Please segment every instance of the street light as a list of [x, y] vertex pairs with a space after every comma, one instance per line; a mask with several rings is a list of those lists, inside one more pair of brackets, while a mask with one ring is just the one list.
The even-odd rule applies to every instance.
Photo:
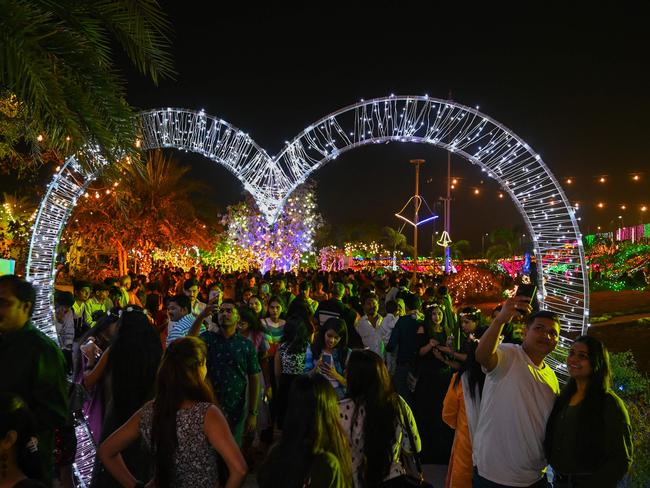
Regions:
[[484, 245], [485, 237], [486, 237], [490, 234], [486, 233], [485, 233], [481, 236], [482, 250], [482, 254], [485, 255]]

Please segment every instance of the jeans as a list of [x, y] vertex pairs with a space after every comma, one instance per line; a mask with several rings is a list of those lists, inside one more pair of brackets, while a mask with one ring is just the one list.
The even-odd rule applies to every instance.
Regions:
[[[490, 481], [480, 476], [476, 468], [474, 468], [472, 483], [472, 488], [514, 488], [508, 485], [504, 485]], [[551, 486], [548, 482], [544, 474], [544, 477], [538, 481], [526, 488], [551, 488]]]

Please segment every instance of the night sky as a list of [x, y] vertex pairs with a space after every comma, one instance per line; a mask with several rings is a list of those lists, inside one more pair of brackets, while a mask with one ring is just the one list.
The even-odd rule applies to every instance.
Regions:
[[[480, 110], [510, 128], [538, 152], [561, 182], [573, 177], [573, 185], [564, 185], [571, 202], [579, 202], [583, 233], [612, 229], [617, 220], [627, 225], [650, 220], [638, 210], [644, 203], [650, 207], [650, 159], [648, 155], [650, 102], [648, 65], [650, 38], [645, 15], [633, 10], [553, 10], [539, 2], [526, 10], [487, 10], [472, 12], [468, 2], [454, 10], [411, 8], [400, 2], [393, 7], [368, 9], [324, 3], [292, 9], [270, 4], [254, 9], [244, 2], [228, 11], [194, 2], [163, 2], [174, 28], [173, 49], [178, 79], [157, 86], [128, 71], [128, 100], [138, 108], [175, 107], [204, 110], [246, 131], [273, 156], [283, 144], [315, 120], [355, 101], [394, 94], [448, 97]], [[425, 145], [395, 143], [356, 149], [331, 162], [315, 173], [320, 211], [334, 229], [356, 224], [399, 227], [399, 221], [393, 216], [413, 193], [414, 175], [408, 159], [426, 158], [421, 174], [422, 193], [432, 208], [443, 192], [447, 153]], [[481, 249], [481, 235], [497, 227], [511, 227], [522, 222], [510, 200], [498, 200], [498, 186], [476, 167], [458, 157], [452, 158], [452, 173], [461, 180], [452, 205], [452, 239], [470, 239], [474, 250]], [[208, 160], [182, 153], [182, 161], [193, 165], [192, 174], [211, 181], [215, 203], [223, 206], [243, 199], [242, 186], [228, 171]], [[428, 252], [430, 237], [421, 241], [422, 253]], [[430, 224], [421, 233], [430, 236], [434, 229]], [[606, 184], [597, 182], [605, 174]], [[636, 183], [631, 175], [640, 174]]]

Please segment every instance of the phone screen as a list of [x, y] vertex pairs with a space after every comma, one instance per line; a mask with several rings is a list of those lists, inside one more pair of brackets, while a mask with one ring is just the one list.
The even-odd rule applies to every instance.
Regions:
[[322, 357], [323, 362], [328, 364], [331, 365], [332, 365], [332, 356], [329, 354], [323, 354]]

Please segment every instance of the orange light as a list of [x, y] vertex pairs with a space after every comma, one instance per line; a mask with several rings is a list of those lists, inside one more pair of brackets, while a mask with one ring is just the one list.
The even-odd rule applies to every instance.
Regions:
[[475, 189], [474, 192], [475, 195], [478, 195], [480, 193], [479, 190], [480, 189]]
[[456, 185], [458, 181], [455, 177], [453, 180], [452, 178], [452, 184], [455, 185]]
[[40, 142], [42, 142], [44, 138], [43, 135], [39, 134], [37, 137], [37, 141]]
[[503, 193], [499, 193], [498, 195], [500, 199], [504, 198], [504, 197]]
[[604, 208], [604, 203], [602, 202], [600, 202], [597, 204], [598, 208]]
[[136, 148], [140, 148], [141, 146], [141, 141], [140, 139], [136, 139], [135, 144]]
[[626, 205], [622, 204], [620, 208], [622, 209], [620, 210], [626, 210]]
[[451, 189], [455, 189], [455, 185], [451, 185]]
[[601, 226], [597, 226], [597, 230], [601, 230]]
[[641, 208], [642, 213], [643, 212], [647, 211], [647, 206], [643, 205]]
[[640, 180], [640, 176], [638, 175], [634, 175], [633, 178], [634, 181], [638, 181]]
[[569, 177], [566, 181], [567, 184], [572, 184], [573, 182], [574, 181], [570, 178]]
[[71, 140], [70, 136], [66, 136], [66, 142], [69, 142]]
[[606, 182], [606, 178], [603, 176], [599, 178], [599, 182], [601, 183], [605, 183]]

